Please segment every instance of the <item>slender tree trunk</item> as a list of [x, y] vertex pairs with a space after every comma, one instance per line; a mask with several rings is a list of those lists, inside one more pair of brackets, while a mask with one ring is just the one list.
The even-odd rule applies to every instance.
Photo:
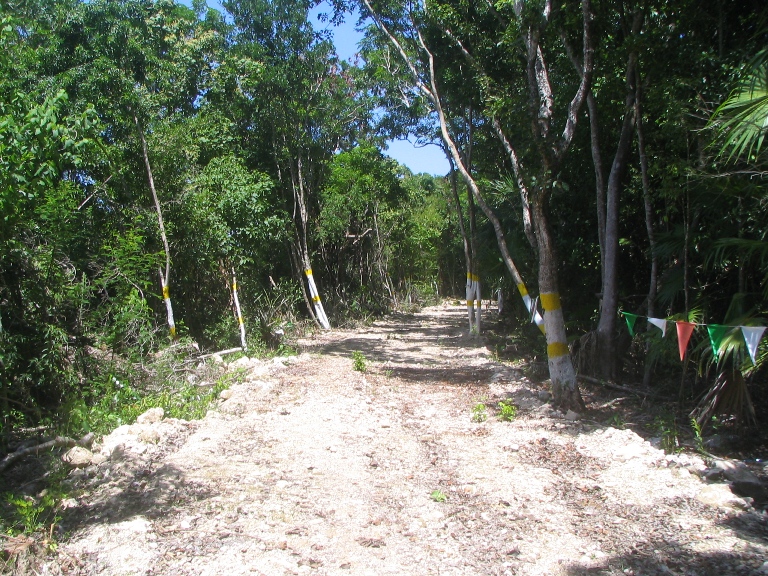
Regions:
[[290, 163], [291, 178], [294, 197], [294, 226], [297, 212], [300, 221], [297, 227], [298, 257], [302, 267], [302, 272], [306, 279], [310, 298], [315, 312], [316, 319], [321, 327], [327, 330], [331, 328], [327, 317], [315, 282], [309, 254], [307, 239], [308, 213], [304, 180], [302, 158], [300, 154], [295, 163]]
[[652, 205], [647, 157], [645, 145], [644, 128], [642, 116], [642, 96], [640, 82], [636, 81], [637, 95], [635, 102], [636, 129], [638, 140], [638, 149], [640, 162], [646, 226], [649, 243], [649, 252], [651, 263], [647, 309], [648, 317], [656, 317], [655, 301], [657, 292], [658, 272], [658, 260], [655, 237], [653, 207]]
[[291, 243], [291, 249], [290, 251], [292, 264], [297, 278], [299, 279], [299, 283], [306, 308], [312, 320], [319, 325], [320, 323], [315, 313], [314, 309], [307, 291], [307, 286], [303, 280], [303, 266], [297, 239], [297, 241]]
[[238, 296], [238, 288], [235, 270], [233, 266], [232, 271], [232, 294], [239, 328], [241, 344], [243, 351], [247, 350], [246, 335], [243, 317]]
[[142, 145], [143, 158], [148, 178], [149, 185], [157, 213], [159, 229], [164, 249], [165, 257], [165, 274], [162, 269], [158, 269], [160, 280], [163, 300], [166, 308], [168, 326], [171, 339], [175, 341], [176, 335], [176, 330], [172, 304], [170, 297], [170, 250], [163, 219], [161, 207], [155, 186], [148, 153], [148, 147], [142, 126], [137, 116], [134, 113], [134, 119]]
[[[468, 285], [471, 296], [468, 292], [468, 300], [470, 327], [470, 333], [474, 325], [474, 333], [481, 334], [481, 324], [482, 304], [480, 275], [478, 268], [478, 248], [476, 214], [475, 205], [471, 190], [467, 187], [467, 208], [470, 233], [469, 232], [471, 259], [468, 274]], [[467, 125], [467, 136], [466, 151], [464, 158], [468, 173], [472, 175], [472, 158], [473, 124], [472, 108], [468, 112]]]
[[592, 153], [595, 176], [596, 200], [596, 205], [598, 229], [598, 238], [601, 261], [601, 283], [604, 282], [604, 277], [606, 265], [605, 256], [606, 199], [605, 198], [605, 191], [604, 170], [600, 148], [599, 127], [599, 119], [596, 101], [591, 90], [587, 97], [587, 105], [589, 114], [590, 126], [591, 154]]
[[634, 52], [629, 55], [626, 74], [627, 91], [625, 99], [624, 117], [618, 145], [609, 176], [607, 188], [605, 230], [604, 238], [605, 248], [602, 293], [602, 304], [597, 331], [600, 376], [615, 379], [617, 372], [617, 362], [615, 350], [615, 337], [618, 308], [618, 265], [619, 243], [619, 203], [622, 181], [626, 171], [631, 144], [633, 128], [635, 96], [635, 69], [637, 62], [637, 56]]

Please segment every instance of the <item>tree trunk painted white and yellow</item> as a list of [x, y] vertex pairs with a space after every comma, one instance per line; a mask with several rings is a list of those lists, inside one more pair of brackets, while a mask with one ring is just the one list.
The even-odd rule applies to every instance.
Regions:
[[234, 269], [232, 271], [232, 287], [233, 299], [235, 307], [239, 328], [242, 350], [247, 351], [246, 335], [243, 316], [242, 315], [238, 294], [238, 290], [236, 277]]
[[172, 305], [170, 297], [170, 250], [163, 219], [162, 212], [154, 181], [148, 154], [148, 147], [142, 126], [135, 114], [134, 119], [142, 145], [143, 158], [150, 188], [157, 214], [160, 234], [164, 249], [165, 257], [165, 274], [160, 268], [159, 272], [163, 298], [167, 313], [167, 321], [169, 328], [169, 335], [172, 340], [176, 340], [176, 330]]
[[324, 310], [321, 299], [314, 280], [312, 270], [308, 265], [304, 271], [307, 281], [310, 295], [317, 318], [323, 329], [330, 330], [330, 324]]
[[170, 298], [170, 288], [166, 277], [164, 277], [162, 270], [158, 269], [161, 283], [163, 300], [166, 308], [167, 316], [167, 321], [169, 328], [169, 334], [171, 339], [176, 339], [176, 330], [171, 299]]

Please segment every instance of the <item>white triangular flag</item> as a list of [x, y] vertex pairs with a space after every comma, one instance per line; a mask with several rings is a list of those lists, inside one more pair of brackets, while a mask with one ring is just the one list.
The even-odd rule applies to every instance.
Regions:
[[766, 328], [767, 327], [754, 327], [740, 326], [753, 364], [756, 365], [756, 356], [758, 345]]
[[653, 325], [658, 327], [662, 332], [662, 337], [666, 336], [665, 335], [666, 331], [667, 320], [663, 319], [653, 318], [648, 318], [648, 322]]

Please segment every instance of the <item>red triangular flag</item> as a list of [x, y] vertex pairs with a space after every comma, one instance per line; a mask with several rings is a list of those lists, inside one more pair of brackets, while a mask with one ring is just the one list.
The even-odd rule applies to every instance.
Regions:
[[690, 339], [696, 324], [683, 321], [677, 321], [676, 324], [677, 327], [678, 343], [681, 361], [684, 359], [688, 343]]

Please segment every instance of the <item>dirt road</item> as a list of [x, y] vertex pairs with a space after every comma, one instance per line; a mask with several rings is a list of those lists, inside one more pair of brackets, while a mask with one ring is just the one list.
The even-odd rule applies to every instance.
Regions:
[[[464, 336], [464, 309], [445, 304], [411, 316], [389, 319], [355, 332], [333, 331], [303, 343], [308, 352], [287, 363], [238, 362], [250, 375], [204, 420], [193, 422], [166, 420], [122, 428], [102, 443], [107, 460], [78, 473], [82, 496], [69, 502], [63, 526], [71, 535], [59, 548], [58, 564], [48, 569], [70, 574], [149, 575], [402, 575], [753, 574], [768, 573], [768, 532], [765, 515], [731, 494], [725, 484], [706, 485], [694, 472], [705, 467], [699, 457], [666, 455], [631, 431], [609, 427], [588, 418], [570, 421], [539, 399], [546, 385], [529, 382], [519, 370], [492, 361], [481, 340]], [[513, 398], [519, 413], [512, 423], [497, 419], [494, 407], [501, 398]], [[473, 422], [473, 406], [486, 404], [488, 420]], [[353, 371], [352, 351], [363, 354], [366, 372]]]

